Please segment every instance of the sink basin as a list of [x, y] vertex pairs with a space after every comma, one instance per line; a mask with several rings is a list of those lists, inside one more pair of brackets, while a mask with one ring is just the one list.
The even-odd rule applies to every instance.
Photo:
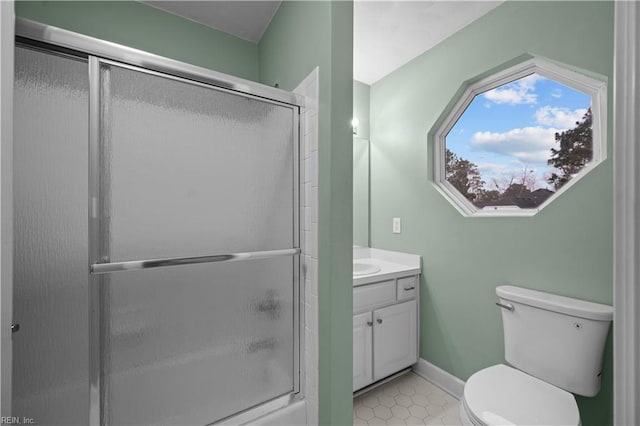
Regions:
[[378, 266], [369, 264], [361, 263], [353, 263], [353, 275], [355, 276], [366, 275], [376, 273], [380, 271], [382, 269]]

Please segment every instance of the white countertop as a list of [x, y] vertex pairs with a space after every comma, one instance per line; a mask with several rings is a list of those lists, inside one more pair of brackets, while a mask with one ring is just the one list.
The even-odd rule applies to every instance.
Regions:
[[378, 266], [380, 271], [370, 274], [353, 276], [353, 286], [357, 286], [401, 277], [419, 274], [421, 273], [421, 260], [419, 255], [409, 254], [379, 249], [362, 247], [354, 247], [353, 256], [354, 263], [359, 263]]

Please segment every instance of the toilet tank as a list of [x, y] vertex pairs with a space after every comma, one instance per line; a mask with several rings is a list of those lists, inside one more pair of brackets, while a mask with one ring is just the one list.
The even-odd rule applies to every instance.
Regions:
[[512, 366], [533, 376], [570, 392], [589, 397], [597, 395], [600, 390], [603, 352], [607, 335], [613, 315], [613, 308], [609, 306], [512, 286], [498, 286], [496, 292], [501, 304], [506, 306], [501, 308], [504, 328], [505, 359]]

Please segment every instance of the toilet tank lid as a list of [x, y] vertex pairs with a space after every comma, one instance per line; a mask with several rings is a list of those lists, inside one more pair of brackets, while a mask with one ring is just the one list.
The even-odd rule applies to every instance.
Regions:
[[557, 295], [513, 286], [506, 285], [496, 287], [496, 293], [500, 298], [559, 313], [587, 319], [603, 321], [611, 321], [613, 317], [613, 308], [610, 306]]

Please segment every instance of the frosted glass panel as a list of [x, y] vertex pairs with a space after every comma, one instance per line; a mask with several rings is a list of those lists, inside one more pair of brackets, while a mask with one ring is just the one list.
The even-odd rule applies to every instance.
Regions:
[[293, 390], [294, 382], [293, 359], [294, 350], [293, 317], [293, 258], [272, 259], [222, 264], [207, 264], [111, 274], [108, 287], [109, 315], [106, 349], [107, 424], [122, 425], [163, 424], [168, 425], [207, 424]]
[[115, 66], [103, 65], [101, 69], [103, 108], [102, 117], [104, 154], [102, 160], [103, 182], [110, 182], [104, 202], [104, 215], [107, 219], [109, 255], [112, 261], [165, 257], [207, 255], [236, 251], [252, 251], [293, 247], [293, 109], [201, 86]]
[[[294, 154], [294, 109], [152, 74], [105, 64], [101, 65], [100, 251], [113, 262], [120, 261], [294, 248]], [[104, 323], [103, 347], [104, 421], [108, 425], [209, 424], [295, 390], [296, 379], [295, 296], [294, 257], [286, 257], [230, 263], [214, 263], [112, 273], [102, 276]]]
[[14, 156], [14, 321], [20, 324], [20, 331], [13, 336], [13, 415], [32, 417], [37, 424], [55, 425], [86, 425], [88, 420], [88, 274], [87, 195], [88, 75], [86, 62], [17, 46], [15, 51]]

